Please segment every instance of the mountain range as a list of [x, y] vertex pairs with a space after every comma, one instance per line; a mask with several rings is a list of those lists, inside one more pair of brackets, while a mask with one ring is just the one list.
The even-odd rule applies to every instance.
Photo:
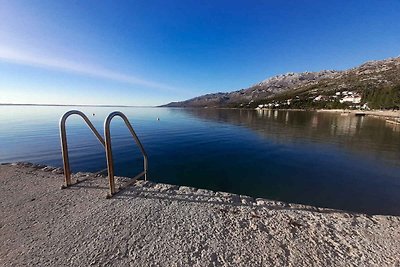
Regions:
[[[351, 69], [341, 71], [331, 70], [325, 70], [317, 72], [288, 73], [271, 77], [246, 88], [230, 92], [222, 92], [203, 95], [187, 100], [179, 102], [172, 102], [163, 106], [170, 107], [222, 108], [253, 108], [267, 105], [278, 108], [338, 108], [359, 107], [364, 104], [368, 105], [371, 108], [400, 108], [400, 57], [396, 57], [383, 60], [370, 61]], [[340, 97], [342, 93], [360, 96], [361, 100], [353, 103]]]

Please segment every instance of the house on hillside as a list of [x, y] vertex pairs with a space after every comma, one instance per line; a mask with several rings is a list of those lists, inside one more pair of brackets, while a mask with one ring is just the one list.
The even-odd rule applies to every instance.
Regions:
[[343, 97], [343, 98], [338, 101], [341, 103], [350, 103], [357, 104], [361, 103], [361, 96], [356, 94], [352, 94], [350, 95], [350, 94]]
[[314, 102], [324, 100], [325, 98], [325, 96], [321, 95], [319, 95], [313, 99]]

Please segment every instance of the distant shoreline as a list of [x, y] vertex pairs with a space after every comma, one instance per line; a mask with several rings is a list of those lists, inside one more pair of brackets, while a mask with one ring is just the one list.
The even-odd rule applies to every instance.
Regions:
[[400, 110], [392, 111], [394, 110], [362, 110], [340, 109], [273, 109], [265, 108], [261, 109], [247, 108], [239, 108], [217, 107], [166, 107], [166, 108], [189, 109], [212, 109], [235, 110], [254, 110], [252, 111], [258, 110], [263, 111], [261, 110], [270, 111], [292, 111], [315, 112], [321, 112], [347, 114], [363, 114], [369, 116], [384, 118], [400, 118]]
[[76, 104], [23, 104], [5, 103], [0, 103], [0, 106], [53, 106], [57, 107], [62, 106], [69, 107], [67, 106], [76, 107], [135, 107], [148, 108], [157, 107], [155, 106], [139, 106], [121, 105], [94, 105]]
[[[364, 114], [370, 116], [385, 118], [400, 118], [400, 110], [395, 111], [391, 110], [361, 110], [339, 109], [261, 109], [259, 110], [284, 111], [303, 111], [324, 112], [335, 113], [360, 114]], [[4, 103], [0, 103], [0, 106], [30, 106], [67, 107], [120, 107], [129, 108], [133, 107], [148, 108], [167, 108], [190, 109], [217, 109], [240, 110], [256, 110], [258, 109], [246, 108], [238, 108], [216, 107], [176, 107], [154, 106], [141, 106], [119, 105], [86, 105], [78, 104], [74, 105], [70, 104], [22, 104]]]
[[275, 109], [273, 110], [290, 111], [304, 111], [319, 112], [332, 113], [347, 114], [358, 115], [362, 115], [381, 118], [383, 119], [387, 119], [400, 118], [400, 110], [395, 111], [389, 110], [360, 110], [338, 109], [317, 109], [313, 110], [301, 109]]
[[322, 112], [332, 113], [357, 114], [362, 114], [372, 116], [382, 117], [395, 118], [400, 117], [400, 110], [392, 111], [394, 110], [360, 110], [340, 109], [262, 109], [260, 110], [265, 110], [296, 111], [301, 111]]

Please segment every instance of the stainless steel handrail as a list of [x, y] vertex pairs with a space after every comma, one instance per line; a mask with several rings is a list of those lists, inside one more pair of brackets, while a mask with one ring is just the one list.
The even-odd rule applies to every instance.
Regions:
[[110, 126], [111, 121], [114, 117], [118, 116], [122, 118], [139, 148], [140, 149], [144, 159], [144, 171], [138, 174], [135, 178], [137, 179], [143, 176], [145, 180], [147, 180], [148, 162], [148, 158], [146, 153], [143, 147], [127, 117], [121, 112], [116, 111], [109, 114], [104, 123], [104, 127], [105, 145], [107, 162], [108, 172], [110, 191], [109, 197], [113, 196], [116, 192], [115, 185], [113, 160], [111, 143]]
[[91, 130], [97, 138], [101, 144], [105, 147], [105, 142], [103, 138], [96, 129], [85, 114], [83, 112], [76, 110], [72, 110], [67, 112], [61, 117], [59, 124], [60, 126], [60, 135], [62, 151], [63, 163], [64, 168], [65, 184], [62, 188], [68, 187], [68, 186], [72, 185], [71, 180], [71, 174], [69, 161], [68, 148], [66, 130], [66, 121], [69, 116], [74, 115], [78, 115], [83, 118], [86, 123]]

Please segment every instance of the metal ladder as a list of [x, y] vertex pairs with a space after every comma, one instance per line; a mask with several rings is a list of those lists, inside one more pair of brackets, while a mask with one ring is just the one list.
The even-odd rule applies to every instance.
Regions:
[[126, 186], [134, 182], [138, 179], [142, 177], [147, 181], [148, 163], [148, 157], [141, 143], [127, 117], [122, 112], [116, 111], [109, 114], [104, 122], [104, 133], [105, 139], [101, 136], [94, 126], [83, 112], [76, 110], [72, 110], [65, 113], [61, 118], [59, 123], [60, 129], [60, 136], [64, 171], [65, 183], [61, 188], [66, 188], [72, 185], [68, 149], [66, 129], [66, 121], [69, 116], [76, 115], [82, 117], [85, 122], [105, 149], [109, 182], [109, 193], [107, 196], [108, 199], [117, 193], [115, 185], [114, 172], [114, 166], [113, 161], [111, 140], [110, 125], [113, 118], [117, 116], [122, 118], [141, 152], [144, 160], [144, 170], [133, 178]]

